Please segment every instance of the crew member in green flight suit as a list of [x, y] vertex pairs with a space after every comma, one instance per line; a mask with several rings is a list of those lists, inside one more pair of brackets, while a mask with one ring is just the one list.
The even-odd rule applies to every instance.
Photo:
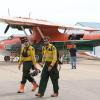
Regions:
[[59, 76], [59, 72], [57, 68], [57, 64], [58, 66], [57, 61], [57, 51], [56, 47], [52, 44], [50, 44], [49, 39], [50, 38], [46, 37], [44, 39], [44, 46], [42, 48], [42, 58], [43, 70], [42, 71], [41, 78], [39, 86], [38, 93], [34, 95], [40, 97], [44, 96], [44, 93], [46, 89], [49, 78], [49, 76], [51, 80], [53, 85], [53, 89], [54, 93], [50, 96], [53, 97], [57, 97], [58, 95], [59, 86], [58, 83]]
[[35, 80], [30, 74], [30, 70], [32, 67], [36, 69], [37, 69], [36, 66], [35, 50], [30, 44], [27, 39], [26, 37], [23, 41], [24, 41], [24, 47], [21, 48], [20, 58], [19, 63], [18, 69], [20, 70], [22, 62], [23, 64], [23, 72], [22, 79], [21, 83], [19, 87], [18, 93], [23, 93], [24, 91], [24, 87], [27, 80], [32, 83], [32, 91], [37, 90], [35, 89], [39, 86], [38, 85]]

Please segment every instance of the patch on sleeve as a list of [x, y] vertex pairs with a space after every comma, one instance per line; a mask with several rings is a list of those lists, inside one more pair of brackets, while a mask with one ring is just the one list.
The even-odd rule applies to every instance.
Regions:
[[52, 50], [56, 50], [57, 49], [53, 46], [52, 45]]

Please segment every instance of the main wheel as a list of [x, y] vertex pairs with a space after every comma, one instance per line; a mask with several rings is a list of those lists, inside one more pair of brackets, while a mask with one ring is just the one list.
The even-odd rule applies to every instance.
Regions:
[[4, 61], [7, 61], [5, 62], [10, 61], [10, 56], [5, 56], [4, 59]]

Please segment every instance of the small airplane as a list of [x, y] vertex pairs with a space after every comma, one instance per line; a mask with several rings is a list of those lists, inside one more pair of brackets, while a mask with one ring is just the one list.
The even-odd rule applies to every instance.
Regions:
[[10, 59], [11, 57], [12, 59], [12, 60], [19, 54], [21, 46], [21, 43], [20, 38], [22, 37], [16, 36], [9, 36], [8, 38], [0, 41], [0, 54], [3, 55], [4, 55], [4, 61], [9, 61]]
[[[28, 38], [26, 36], [20, 36], [16, 35], [18, 36], [12, 35], [10, 36], [6, 39], [0, 41], [0, 54], [4, 56], [4, 61], [6, 61], [6, 62], [11, 60], [13, 63], [13, 60], [17, 57], [19, 57], [21, 47], [24, 42], [25, 41], [23, 40]], [[41, 45], [35, 42], [35, 41], [33, 42], [37, 44], [36, 45], [34, 44], [36, 51], [39, 51], [40, 50], [39, 46]], [[32, 42], [31, 35], [30, 36], [29, 34], [28, 39]], [[38, 60], [38, 56], [36, 54], [36, 56]], [[38, 53], [40, 52], [36, 52], [40, 55], [42, 55]]]
[[[28, 18], [16, 17], [15, 18], [9, 17], [2, 17], [4, 18], [0, 18], [0, 22], [6, 23], [7, 25], [6, 29], [5, 29], [4, 33], [8, 33], [7, 32], [10, 27], [14, 29], [17, 29], [24, 32], [26, 36], [30, 43], [35, 44], [36, 44], [35, 46], [37, 50], [35, 51], [41, 50], [41, 46], [42, 42], [41, 41], [45, 38], [43, 37], [48, 36], [50, 38], [50, 42], [52, 42], [58, 49], [61, 56], [63, 55], [64, 49], [68, 49], [74, 44], [76, 45], [79, 50], [93, 50], [93, 47], [98, 46], [100, 45], [100, 34], [84, 34], [86, 33], [82, 34], [76, 34], [77, 39], [73, 40], [70, 39], [71, 36], [72, 38], [72, 34], [67, 34], [68, 32], [66, 31], [71, 30], [82, 30], [92, 32], [96, 31], [100, 31], [100, 30], [94, 29], [95, 28], [85, 27], [70, 25], [66, 25], [58, 24], [46, 21], [47, 20], [41, 20]], [[16, 39], [17, 44], [16, 45], [21, 45], [21, 42], [19, 42], [18, 38], [13, 38], [12, 41]], [[31, 35], [29, 36], [25, 30], [26, 29], [28, 29]], [[9, 42], [9, 44], [10, 46], [15, 46], [15, 44], [13, 45], [13, 42]], [[59, 29], [63, 30], [63, 32], [60, 32]], [[7, 48], [3, 48], [3, 50], [7, 50]], [[37, 53], [39, 53], [38, 55], [41, 55], [38, 51]], [[15, 49], [18, 50], [14, 52], [16, 52], [19, 50]], [[1, 45], [2, 43], [2, 42], [0, 43]], [[10, 53], [9, 57], [11, 55]], [[11, 52], [10, 49], [9, 51]], [[5, 42], [4, 44], [6, 44]], [[14, 48], [16, 47], [12, 47]]]

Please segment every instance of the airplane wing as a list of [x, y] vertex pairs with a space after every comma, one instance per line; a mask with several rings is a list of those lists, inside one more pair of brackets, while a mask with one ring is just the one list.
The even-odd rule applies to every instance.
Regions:
[[79, 29], [80, 30], [93, 31], [99, 31], [93, 28], [87, 27], [86, 27], [71, 25], [64, 25], [55, 23], [49, 22], [45, 20], [41, 20], [28, 18], [17, 17], [11, 18], [13, 17], [2, 17], [4, 18], [0, 18], [0, 22], [3, 22], [13, 27], [14, 29], [14, 25], [20, 26], [24, 26], [25, 27], [26, 25], [26, 29], [28, 27], [29, 29], [29, 26], [32, 27], [30, 26], [34, 27], [32, 26], [36, 27], [34, 26], [45, 27], [43, 26], [47, 27], [45, 26], [49, 27], [47, 26], [51, 27], [55, 27], [62, 28], [70, 30]]
[[100, 31], [100, 29], [93, 28], [89, 27], [86, 27], [75, 25], [72, 27], [75, 29], [87, 31], [91, 32], [96, 31]]
[[93, 40], [68, 40], [66, 43], [78, 45], [82, 45], [80, 46], [85, 45], [91, 45], [95, 47], [96, 46], [100, 46], [100, 39], [97, 39]]
[[3, 18], [0, 18], [0, 21], [11, 25], [19, 25], [26, 26], [24, 25], [29, 26], [39, 26], [43, 25], [52, 26], [60, 26], [53, 23], [49, 23], [48, 21], [35, 19], [36, 20], [33, 19], [27, 18], [15, 17], [16, 18], [9, 17], [5, 18], [7, 17]]

